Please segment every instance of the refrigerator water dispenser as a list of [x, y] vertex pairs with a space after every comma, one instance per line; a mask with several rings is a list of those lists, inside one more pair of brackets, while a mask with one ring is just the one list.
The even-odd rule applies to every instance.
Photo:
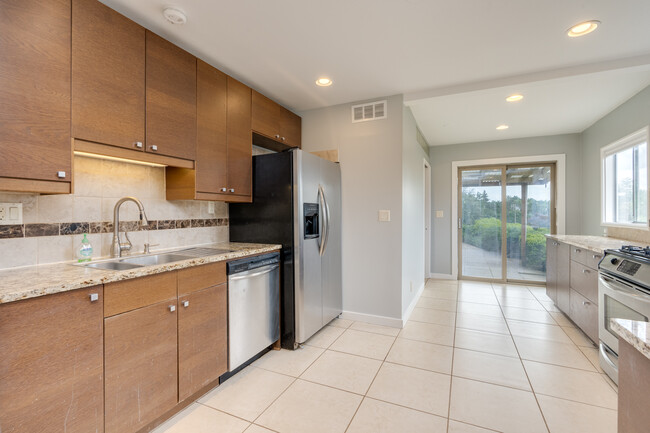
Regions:
[[304, 238], [307, 239], [319, 238], [319, 205], [316, 203], [304, 203], [303, 207], [304, 215]]

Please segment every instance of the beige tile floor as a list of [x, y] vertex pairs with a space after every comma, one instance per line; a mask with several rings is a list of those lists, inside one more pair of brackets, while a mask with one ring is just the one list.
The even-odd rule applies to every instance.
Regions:
[[154, 433], [338, 433], [434, 433], [527, 432], [616, 433], [617, 389], [599, 367], [596, 347], [572, 323], [557, 310], [542, 288], [487, 283], [428, 280], [424, 291], [409, 321], [402, 330], [337, 318], [298, 350], [270, 352], [156, 429]]

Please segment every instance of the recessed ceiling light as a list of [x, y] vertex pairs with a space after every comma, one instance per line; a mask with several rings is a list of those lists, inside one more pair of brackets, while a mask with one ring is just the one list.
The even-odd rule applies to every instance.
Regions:
[[333, 81], [330, 79], [326, 77], [322, 77], [318, 79], [315, 81], [316, 85], [323, 87], [326, 87], [332, 85]]
[[516, 102], [521, 100], [524, 98], [523, 95], [519, 94], [513, 94], [509, 96], [506, 99], [507, 102]]
[[509, 126], [504, 124], [500, 125], [495, 128], [498, 130], [505, 130], [509, 128]]
[[176, 8], [168, 7], [163, 10], [163, 15], [167, 21], [173, 24], [179, 24], [181, 25], [187, 23], [187, 18], [184, 12]]
[[573, 26], [566, 32], [569, 37], [577, 37], [585, 35], [592, 32], [597, 28], [601, 21], [594, 20], [590, 20], [577, 24]]

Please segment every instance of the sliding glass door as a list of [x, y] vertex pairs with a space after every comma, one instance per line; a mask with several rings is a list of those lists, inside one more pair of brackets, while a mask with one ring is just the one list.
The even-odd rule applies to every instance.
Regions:
[[554, 163], [506, 166], [468, 167], [459, 168], [459, 273], [461, 278], [501, 281], [545, 283], [546, 245], [545, 234], [555, 232], [554, 180]]

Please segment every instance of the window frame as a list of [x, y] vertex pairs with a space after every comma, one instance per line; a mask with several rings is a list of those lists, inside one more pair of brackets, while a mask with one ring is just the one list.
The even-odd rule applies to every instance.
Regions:
[[[649, 135], [650, 127], [646, 126], [608, 145], [604, 146], [600, 149], [601, 181], [601, 226], [610, 227], [615, 227], [632, 228], [644, 230], [650, 230], [650, 190], [650, 144]], [[635, 222], [631, 223], [617, 222], [607, 222], [607, 198], [606, 194], [607, 188], [606, 158], [610, 156], [632, 148], [646, 142], [646, 192], [649, 197], [646, 200], [646, 218], [644, 222]]]

